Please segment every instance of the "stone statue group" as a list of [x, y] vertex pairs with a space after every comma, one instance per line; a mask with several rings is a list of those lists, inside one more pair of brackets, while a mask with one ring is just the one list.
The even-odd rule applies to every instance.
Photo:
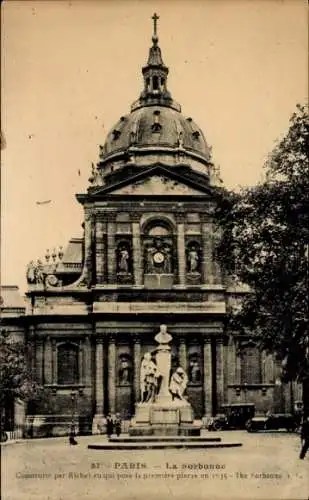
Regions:
[[[163, 375], [160, 372], [157, 365], [154, 361], [150, 352], [145, 352], [141, 365], [140, 376], [141, 402], [144, 403], [155, 403], [158, 396]], [[188, 382], [188, 378], [182, 367], [178, 367], [171, 376], [169, 382], [169, 391], [173, 400], [176, 399], [184, 401], [185, 400], [184, 395]]]

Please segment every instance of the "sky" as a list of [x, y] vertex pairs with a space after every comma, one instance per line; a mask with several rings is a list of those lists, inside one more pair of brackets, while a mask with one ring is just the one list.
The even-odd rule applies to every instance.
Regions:
[[[142, 88], [141, 68], [146, 62], [152, 34], [152, 16], [155, 11], [160, 17], [158, 24], [159, 43], [165, 64], [169, 67], [168, 87], [174, 99], [181, 104], [183, 115], [192, 117], [199, 125], [213, 149], [213, 160], [220, 168], [224, 184], [230, 188], [252, 185], [261, 180], [263, 163], [277, 140], [285, 133], [296, 104], [308, 101], [308, 45], [307, 4], [305, 0], [97, 0], [6, 1], [2, 4], [1, 21], [1, 128], [7, 145], [1, 153], [1, 252], [2, 284], [18, 285], [23, 293], [26, 288], [25, 269], [28, 262], [44, 256], [47, 248], [65, 246], [70, 238], [81, 235], [82, 210], [74, 195], [87, 190], [92, 162], [98, 162], [99, 145], [103, 144], [107, 133], [138, 97]], [[36, 203], [51, 200], [45, 204]]]

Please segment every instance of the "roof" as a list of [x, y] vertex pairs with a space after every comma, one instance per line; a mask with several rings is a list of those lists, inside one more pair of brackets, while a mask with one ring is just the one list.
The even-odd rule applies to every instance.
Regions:
[[26, 306], [26, 302], [24, 298], [20, 293], [18, 286], [12, 286], [6, 285], [8, 286], [1, 286], [0, 291], [1, 295], [0, 304], [1, 311], [6, 310], [19, 311], [21, 312], [25, 310]]
[[81, 238], [71, 238], [65, 250], [62, 262], [65, 266], [72, 264], [81, 264], [82, 260], [82, 247], [83, 239]]
[[192, 118], [187, 118], [178, 111], [169, 107], [157, 105], [153, 105], [140, 108], [121, 118], [111, 130], [108, 135], [102, 151], [102, 159], [117, 152], [125, 151], [131, 146], [139, 148], [155, 146], [178, 148], [198, 153], [209, 161], [211, 156], [211, 150], [206, 141], [202, 131]]

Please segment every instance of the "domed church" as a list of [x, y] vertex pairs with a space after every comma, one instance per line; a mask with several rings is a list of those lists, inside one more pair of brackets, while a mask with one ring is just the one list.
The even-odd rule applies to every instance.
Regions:
[[187, 395], [197, 420], [221, 413], [224, 403], [254, 403], [257, 415], [268, 410], [290, 412], [297, 394], [297, 386], [280, 385], [280, 368], [272, 357], [249, 347], [242, 349], [242, 339], [230, 336], [225, 326], [226, 312], [230, 304], [246, 292], [223, 274], [215, 249], [220, 233], [214, 217], [219, 198], [221, 181], [211, 157], [211, 149], [202, 131], [192, 118], [183, 115], [180, 105], [173, 98], [168, 86], [169, 68], [164, 64], [157, 33], [157, 18], [154, 14], [152, 42], [146, 65], [142, 68], [143, 88], [139, 97], [111, 129], [100, 149], [97, 165], [93, 165], [88, 189], [75, 196], [84, 209], [83, 238], [70, 240], [67, 247], [29, 264], [27, 271], [27, 306], [23, 305], [15, 287], [3, 287], [3, 320], [9, 330], [24, 338], [27, 343], [31, 370], [44, 388], [44, 396], [30, 402], [24, 409], [26, 426], [33, 436], [60, 435], [66, 433], [73, 413], [80, 433], [102, 432], [106, 414], [119, 412], [124, 421], [134, 417], [135, 403], [140, 402], [140, 369], [143, 355], [156, 349], [154, 338], [163, 323], [172, 337], [172, 368], [182, 367], [188, 376]]

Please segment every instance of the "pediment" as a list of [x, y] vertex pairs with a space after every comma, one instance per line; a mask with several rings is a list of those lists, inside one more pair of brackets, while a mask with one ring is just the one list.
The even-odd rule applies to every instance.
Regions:
[[109, 194], [120, 195], [143, 195], [147, 196], [156, 195], [203, 195], [203, 192], [185, 184], [185, 183], [168, 177], [161, 174], [157, 174], [145, 178], [114, 190]]
[[192, 172], [192, 178], [187, 175], [183, 175], [171, 168], [162, 167], [161, 165], [157, 165], [142, 172], [136, 173], [111, 185], [101, 187], [90, 193], [96, 197], [101, 195], [116, 196], [202, 196], [209, 195], [213, 189], [209, 188], [207, 177]]

